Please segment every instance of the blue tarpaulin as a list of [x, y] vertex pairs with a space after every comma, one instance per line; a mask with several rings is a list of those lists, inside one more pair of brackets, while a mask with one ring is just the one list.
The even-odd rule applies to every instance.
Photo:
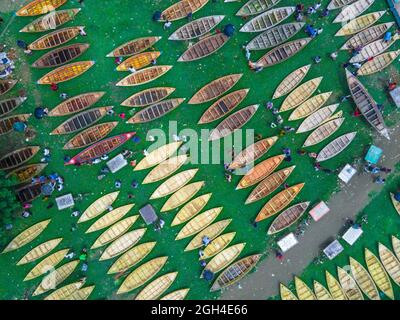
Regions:
[[383, 151], [379, 148], [373, 145], [369, 148], [369, 149], [365, 157], [365, 160], [372, 164], [377, 164], [382, 155]]

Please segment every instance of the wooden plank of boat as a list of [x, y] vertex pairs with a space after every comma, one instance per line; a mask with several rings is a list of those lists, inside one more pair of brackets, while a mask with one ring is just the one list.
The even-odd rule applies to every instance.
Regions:
[[300, 300], [317, 300], [316, 297], [311, 289], [306, 285], [304, 281], [302, 281], [299, 277], [295, 276], [295, 282], [296, 292], [299, 299]]
[[308, 73], [311, 67], [311, 65], [307, 65], [302, 67], [301, 67], [290, 73], [280, 84], [275, 91], [272, 99], [277, 99], [290, 93], [293, 89], [297, 87], [299, 83], [303, 80]]
[[13, 80], [7, 79], [9, 80], [0, 80], [0, 95], [2, 95], [6, 93], [14, 87], [18, 81], [19, 80]]
[[154, 240], [153, 242], [148, 242], [135, 246], [126, 252], [120, 257], [116, 260], [110, 268], [107, 273], [111, 274], [124, 272], [138, 263], [146, 257], [152, 250], [156, 244]]
[[370, 27], [376, 22], [384, 15], [386, 11], [380, 11], [378, 12], [369, 13], [365, 15], [364, 15], [352, 20], [343, 26], [335, 35], [336, 36], [348, 36], [359, 33], [360, 32]]
[[313, 39], [311, 38], [304, 38], [302, 39], [298, 39], [282, 44], [268, 52], [257, 61], [256, 64], [257, 66], [266, 67], [270, 67], [276, 65], [285, 61], [296, 55], [298, 53]]
[[187, 104], [199, 104], [203, 103], [208, 102], [220, 96], [229, 90], [239, 81], [243, 74], [229, 74], [231, 75], [224, 76], [215, 80], [214, 80], [203, 87], [198, 91], [196, 93], [190, 100]]
[[208, 210], [198, 215], [192, 219], [187, 223], [185, 225], [179, 232], [176, 237], [175, 240], [180, 240], [186, 238], [195, 234], [203, 230], [204, 229], [214, 221], [220, 213], [222, 211], [223, 207], [217, 207]]
[[174, 142], [167, 144], [164, 145], [152, 151], [143, 159], [135, 166], [134, 171], [142, 170], [150, 168], [157, 165], [170, 157], [176, 153], [176, 152], [183, 142], [181, 141], [177, 141], [179, 142]]
[[284, 160], [284, 155], [279, 155], [267, 159], [257, 165], [245, 174], [245, 176], [241, 179], [236, 188], [236, 190], [246, 188], [250, 186], [254, 185], [261, 181], [272, 173], [280, 164]]
[[283, 112], [288, 111], [295, 108], [300, 105], [308, 99], [316, 91], [324, 77], [319, 77], [310, 80], [306, 82], [290, 93], [284, 101], [279, 111], [279, 112]]
[[379, 39], [375, 41], [370, 43], [362, 48], [362, 50], [355, 56], [350, 59], [350, 63], [362, 62], [370, 59], [373, 58], [389, 49], [396, 41], [400, 39], [400, 35], [396, 34], [395, 34], [390, 41], [386, 41], [382, 39]]
[[214, 239], [207, 245], [203, 251], [203, 255], [198, 259], [201, 260], [205, 260], [210, 258], [214, 256], [228, 246], [231, 241], [232, 241], [236, 234], [236, 232], [231, 232], [219, 236]]
[[151, 170], [145, 178], [142, 183], [144, 184], [153, 183], [162, 180], [166, 178], [175, 172], [188, 160], [188, 155], [186, 154], [182, 154], [184, 155], [179, 155], [168, 159], [164, 161]]
[[135, 94], [131, 96], [121, 103], [122, 106], [133, 107], [143, 107], [157, 103], [161, 101], [166, 98], [175, 91], [175, 88], [169, 87], [155, 87], [157, 88], [152, 88], [144, 90]]
[[165, 264], [167, 262], [168, 256], [162, 256], [153, 259], [143, 264], [130, 273], [125, 279], [119, 288], [116, 294], [121, 294], [129, 292], [143, 285], [157, 274]]
[[308, 147], [313, 146], [319, 143], [320, 143], [328, 138], [333, 134], [340, 128], [344, 121], [344, 118], [339, 118], [328, 122], [319, 127], [310, 134], [306, 140], [303, 145], [303, 147]]
[[306, 211], [310, 203], [311, 202], [304, 202], [293, 205], [284, 211], [280, 214], [275, 219], [270, 226], [267, 233], [268, 235], [272, 235], [282, 231], [294, 224]]
[[236, 14], [238, 16], [247, 17], [247, 16], [259, 14], [266, 11], [270, 9], [279, 3], [282, 0], [249, 0], [247, 3], [242, 6]]
[[158, 21], [173, 21], [185, 18], [189, 15], [187, 14], [193, 14], [199, 10], [208, 3], [209, 0], [182, 0], [172, 5], [163, 11], [161, 14], [162, 19]]
[[0, 101], [0, 116], [3, 116], [9, 113], [18, 107], [25, 101], [26, 101], [27, 97], [14, 97], [12, 98], [11, 98], [3, 100]]
[[397, 59], [400, 54], [400, 50], [396, 50], [398, 51], [394, 51], [386, 52], [375, 57], [372, 60], [368, 61], [362, 65], [357, 74], [357, 75], [361, 76], [365, 76], [374, 74], [383, 70], [386, 68]]
[[78, 95], [70, 98], [66, 100], [58, 105], [47, 114], [50, 116], [63, 116], [73, 114], [84, 110], [88, 108], [94, 104], [104, 96], [105, 92], [103, 90], [98, 92], [91, 92]]
[[256, 112], [260, 105], [250, 105], [252, 106], [245, 107], [229, 116], [219, 124], [217, 126], [210, 134], [208, 140], [211, 141], [217, 140], [228, 136], [245, 125], [248, 121], [249, 122]]
[[35, 16], [48, 13], [48, 12], [53, 11], [67, 2], [67, 0], [35, 0], [30, 2], [26, 5], [19, 9], [16, 13], [17, 16]]
[[346, 149], [356, 136], [357, 132], [353, 132], [342, 135], [331, 142], [320, 151], [317, 157], [316, 161], [319, 162], [325, 161], [330, 159], [336, 156], [340, 153]]
[[[207, 264], [204, 268], [204, 270], [208, 270], [214, 273], [214, 274], [222, 270], [232, 263], [240, 254], [244, 248], [246, 244], [247, 243], [240, 243], [231, 246], [223, 250], [212, 258]], [[202, 278], [203, 276], [203, 272], [201, 276]]]
[[150, 199], [155, 199], [167, 196], [175, 192], [184, 186], [194, 177], [198, 170], [198, 168], [194, 169], [191, 169], [183, 171], [173, 176], [164, 182], [154, 191], [150, 197]]
[[349, 21], [357, 17], [367, 10], [374, 2], [376, 0], [359, 0], [343, 8], [342, 10], [334, 20], [333, 23], [343, 23], [347, 21]]
[[364, 300], [364, 298], [361, 291], [357, 285], [356, 281], [343, 269], [337, 266], [337, 270], [340, 284], [343, 291], [349, 300]]
[[394, 253], [381, 243], [379, 243], [379, 256], [382, 263], [385, 269], [394, 282], [398, 285], [400, 285], [400, 263], [398, 259], [396, 257]]
[[212, 15], [214, 16], [209, 16], [198, 19], [190, 22], [181, 27], [172, 34], [168, 39], [171, 40], [178, 40], [183, 41], [195, 39], [203, 36], [208, 33], [213, 29], [224, 19], [225, 15]]
[[[89, 233], [97, 231], [105, 228], [110, 226], [115, 223], [121, 219], [133, 208], [134, 204], [129, 204], [117, 208], [107, 213], [97, 220], [87, 229], [85, 233]], [[138, 215], [135, 215], [136, 218], [138, 218]]]
[[32, 115], [30, 114], [19, 114], [17, 115], [11, 115], [0, 119], [0, 136], [10, 132], [14, 129], [13, 128], [14, 123], [19, 122], [26, 122], [29, 118]]
[[205, 183], [204, 181], [200, 181], [198, 182], [191, 183], [187, 185], [186, 185], [180, 189], [170, 196], [170, 197], [164, 204], [160, 211], [163, 212], [169, 211], [176, 208], [180, 206], [191, 199], [204, 185]]
[[225, 219], [212, 224], [207, 227], [200, 232], [195, 236], [193, 238], [186, 247], [184, 251], [190, 251], [196, 249], [197, 249], [203, 246], [203, 240], [204, 236], [207, 236], [210, 240], [214, 240], [217, 236], [221, 234], [230, 223], [233, 219]]
[[175, 280], [178, 274], [178, 272], [172, 272], [167, 274], [166, 274], [154, 280], [150, 283], [143, 289], [139, 292], [139, 293], [135, 298], [135, 300], [155, 300], [159, 298], [172, 284]]
[[86, 280], [86, 278], [84, 278], [84, 279], [64, 286], [56, 290], [49, 295], [44, 298], [44, 300], [62, 300], [66, 299], [80, 289], [84, 284]]
[[81, 61], [79, 62], [71, 63], [60, 67], [48, 73], [41, 78], [36, 82], [39, 84], [48, 84], [65, 82], [75, 78], [81, 75], [90, 69], [95, 63], [94, 61]]
[[390, 193], [390, 197], [393, 205], [399, 215], [400, 215], [400, 202], [396, 200], [393, 193]]
[[76, 165], [87, 164], [91, 162], [92, 160], [102, 156], [102, 155], [107, 154], [111, 152], [125, 143], [133, 137], [137, 132], [129, 132], [121, 134], [99, 141], [80, 152], [69, 161], [64, 164], [67, 165]]
[[394, 301], [394, 294], [392, 286], [390, 279], [383, 266], [379, 260], [369, 249], [365, 248], [365, 259], [369, 273], [379, 289], [388, 297]]
[[180, 289], [170, 293], [166, 295], [162, 298], [159, 300], [183, 300], [185, 299], [187, 295], [190, 290], [189, 288], [183, 288], [185, 289]]
[[330, 118], [337, 109], [339, 105], [340, 104], [332, 104], [334, 105], [329, 105], [318, 110], [307, 117], [302, 123], [299, 127], [296, 133], [304, 133], [315, 129], [327, 121], [331, 119]]
[[134, 246], [143, 236], [147, 229], [145, 228], [140, 228], [126, 233], [112, 242], [104, 251], [99, 259], [101, 261], [112, 259], [125, 252]]
[[261, 34], [252, 39], [245, 47], [249, 50], [260, 50], [269, 49], [275, 47], [284, 43], [290, 39], [300, 31], [304, 27], [305, 23], [294, 22], [296, 23], [289, 23], [277, 26], [267, 30]]
[[68, 45], [63, 47], [57, 48], [47, 53], [41, 57], [32, 64], [32, 67], [37, 68], [46, 68], [57, 67], [72, 61], [80, 56], [88, 49], [90, 45], [85, 43], [75, 43], [77, 44]]
[[29, 263], [34, 261], [46, 255], [54, 249], [63, 239], [64, 238], [57, 238], [45, 242], [37, 246], [32, 249], [21, 258], [17, 263], [17, 265], [21, 265]]
[[192, 200], [179, 210], [171, 224], [171, 226], [175, 226], [183, 223], [189, 220], [196, 215], [203, 209], [210, 199], [212, 194], [213, 193], [209, 193], [200, 196]]
[[170, 70], [173, 67], [169, 65], [161, 65], [159, 66], [154, 66], [143, 69], [129, 75], [124, 78], [117, 83], [116, 86], [136, 86], [148, 83], [160, 77]]
[[305, 118], [306, 117], [310, 115], [322, 107], [328, 100], [332, 94], [332, 91], [328, 92], [326, 92], [312, 97], [303, 103], [294, 110], [291, 114], [289, 118], [289, 121], [294, 121]]
[[392, 235], [392, 244], [393, 250], [397, 258], [400, 260], [400, 240], [396, 237]]
[[258, 184], [256, 188], [252, 191], [246, 200], [244, 204], [249, 204], [257, 201], [262, 199], [266, 197], [276, 190], [282, 185], [294, 170], [295, 166], [291, 166], [280, 170], [268, 176], [262, 181]]
[[171, 98], [173, 99], [164, 100], [155, 104], [146, 107], [138, 112], [125, 123], [135, 124], [142, 123], [146, 123], [160, 118], [173, 111], [174, 110], [185, 101], [185, 98]]
[[223, 33], [217, 33], [207, 37], [197, 42], [191, 46], [179, 57], [178, 62], [189, 62], [201, 59], [206, 57], [218, 51], [221, 47], [225, 45], [230, 38]]
[[149, 65], [154, 61], [161, 55], [161, 51], [150, 51], [148, 52], [143, 52], [136, 55], [130, 57], [117, 66], [116, 70], [119, 71], [129, 71], [129, 68], [133, 67], [136, 71], [137, 70], [141, 69]]
[[4, 253], [16, 250], [29, 243], [32, 241], [41, 234], [48, 225], [50, 223], [51, 219], [47, 219], [39, 222], [26, 229], [23, 231], [12, 240], [9, 243], [5, 248], [2, 253]]
[[53, 30], [66, 23], [74, 19], [76, 15], [80, 12], [81, 8], [75, 8], [73, 9], [61, 10], [49, 13], [44, 16], [37, 19], [30, 23], [20, 30], [20, 32], [26, 32], [31, 33], [42, 32], [46, 31]]
[[265, 12], [255, 17], [246, 23], [240, 30], [240, 32], [259, 32], [264, 31], [273, 27], [279, 24], [291, 16], [295, 11], [295, 7], [282, 7], [274, 9]]
[[107, 57], [122, 57], [129, 56], [140, 53], [152, 47], [155, 43], [159, 41], [162, 37], [156, 36], [151, 36], [149, 37], [144, 37], [136, 39], [129, 41], [118, 47], [108, 54]]
[[15, 191], [18, 201], [22, 203], [23, 204], [27, 203], [31, 203], [34, 199], [38, 198], [41, 194], [41, 190], [43, 183], [38, 183], [34, 184], [29, 184], [25, 185], [20, 188], [16, 189]]
[[334, 10], [347, 6], [358, 0], [331, 0], [327, 8], [329, 9], [327, 10]]
[[350, 264], [352, 275], [354, 279], [355, 280], [362, 291], [370, 300], [380, 300], [379, 293], [373, 280], [367, 270], [357, 261], [353, 258], [351, 257], [348, 259], [350, 260]]
[[313, 285], [314, 283], [314, 290], [317, 300], [333, 300], [332, 296], [331, 295], [327, 289], [320, 283], [319, 282], [314, 280]]
[[281, 283], [280, 284], [280, 294], [281, 300], [286, 301], [295, 301], [299, 299], [296, 296], [291, 290]]
[[90, 295], [93, 291], [95, 287], [94, 285], [86, 287], [77, 290], [71, 294], [66, 297], [65, 300], [78, 300], [82, 301], [83, 300], [87, 300]]
[[327, 284], [329, 291], [332, 296], [333, 299], [336, 300], [347, 300], [347, 297], [340, 284], [328, 271], [325, 271]]
[[27, 46], [31, 50], [44, 50], [53, 48], [66, 43], [71, 40], [78, 36], [83, 29], [84, 31], [84, 26], [75, 26], [73, 27], [69, 27], [54, 31], [47, 34], [41, 37]]
[[83, 213], [79, 219], [78, 222], [79, 223], [85, 222], [90, 220], [98, 216], [104, 212], [117, 198], [119, 194], [119, 191], [115, 191], [117, 192], [112, 192], [100, 197], [89, 206]]

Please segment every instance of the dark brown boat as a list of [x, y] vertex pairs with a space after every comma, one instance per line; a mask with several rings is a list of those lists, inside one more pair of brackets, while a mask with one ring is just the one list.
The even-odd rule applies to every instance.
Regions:
[[151, 37], [145, 37], [132, 40], [118, 47], [108, 54], [107, 57], [120, 57], [129, 56], [140, 53], [148, 49], [161, 39], [162, 38], [157, 36], [153, 36]]
[[2, 95], [6, 93], [13, 88], [18, 81], [19, 80], [0, 80], [0, 95]]
[[28, 48], [32, 50], [44, 50], [53, 48], [66, 43], [74, 38], [79, 35], [81, 30], [85, 30], [83, 26], [76, 26], [72, 27], [69, 27], [54, 31], [47, 34], [41, 37], [30, 44]]
[[175, 88], [169, 87], [155, 87], [157, 88], [152, 88], [144, 90], [133, 95], [121, 103], [122, 106], [133, 107], [144, 107], [161, 101], [167, 97], [175, 91]]
[[40, 58], [32, 64], [32, 67], [37, 68], [46, 68], [57, 67], [72, 61], [80, 56], [89, 48], [89, 44], [78, 43], [55, 49], [47, 53]]
[[14, 168], [19, 166], [28, 161], [40, 150], [40, 146], [30, 146], [22, 148], [21, 148], [11, 152], [0, 158], [0, 169], [5, 170], [13, 169]]
[[304, 213], [307, 209], [310, 203], [311, 202], [304, 202], [292, 206], [280, 214], [272, 223], [268, 230], [268, 235], [271, 235], [280, 232], [294, 224]]
[[9, 177], [14, 177], [17, 179], [18, 183], [22, 183], [26, 182], [30, 180], [35, 176], [37, 176], [40, 172], [44, 170], [44, 169], [47, 165], [47, 163], [39, 163], [35, 164], [29, 164], [18, 168], [14, 170], [7, 175], [7, 179]]
[[63, 102], [50, 111], [48, 115], [51, 116], [63, 116], [76, 113], [84, 110], [96, 103], [100, 99], [101, 99], [106, 92], [89, 92], [75, 96]]
[[43, 184], [39, 183], [35, 184], [29, 184], [17, 189], [16, 190], [16, 195], [18, 200], [22, 203], [27, 203], [31, 202], [35, 199], [41, 195], [41, 189]]
[[13, 115], [0, 119], [0, 135], [3, 135], [13, 130], [13, 127], [14, 123], [19, 122], [26, 122], [31, 115], [32, 114], [21, 114], [17, 115]]
[[16, 97], [12, 98], [0, 101], [0, 116], [3, 116], [7, 114], [15, 109], [23, 103], [27, 98], [28, 97]]

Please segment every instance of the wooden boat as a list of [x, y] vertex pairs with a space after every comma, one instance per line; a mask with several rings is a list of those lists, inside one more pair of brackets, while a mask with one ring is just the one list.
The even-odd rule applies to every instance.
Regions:
[[219, 119], [223, 117], [230, 112], [235, 108], [244, 100], [248, 93], [250, 89], [240, 89], [229, 94], [223, 97], [218, 100], [207, 109], [203, 114], [197, 124], [204, 124], [212, 122]]
[[145, 84], [150, 82], [160, 77], [170, 70], [173, 66], [165, 65], [162, 65], [158, 66], [154, 66], [143, 69], [136, 72], [127, 76], [116, 84], [116, 86], [135, 86]]
[[161, 101], [166, 98], [175, 91], [175, 88], [169, 87], [155, 87], [157, 88], [152, 88], [144, 90], [135, 94], [131, 96], [121, 103], [122, 106], [133, 107], [143, 107], [157, 103]]
[[0, 119], [0, 136], [10, 132], [14, 129], [13, 128], [14, 123], [19, 122], [26, 122], [29, 118], [32, 115], [30, 114], [19, 114], [17, 115], [11, 115]]
[[281, 283], [280, 284], [280, 294], [281, 300], [286, 301], [295, 301], [299, 299], [295, 296], [295, 295], [291, 290]]
[[187, 17], [189, 13], [193, 14], [199, 10], [208, 3], [209, 0], [182, 0], [172, 5], [166, 9], [161, 13], [162, 20], [159, 21], [173, 21], [185, 18]]
[[358, 0], [331, 0], [327, 8], [329, 9], [327, 10], [335, 10], [346, 6], [353, 3], [354, 2]]
[[274, 215], [289, 205], [295, 198], [300, 192], [304, 186], [304, 182], [299, 184], [295, 185], [284, 190], [279, 193], [267, 202], [258, 214], [255, 220], [257, 222], [264, 220]]
[[347, 297], [339, 282], [327, 271], [325, 271], [327, 284], [329, 291], [332, 296], [334, 300], [347, 300]]
[[394, 294], [391, 282], [389, 277], [384, 268], [382, 264], [376, 256], [369, 250], [365, 247], [365, 259], [369, 273], [379, 289], [388, 297], [394, 301]]
[[240, 32], [259, 32], [264, 31], [273, 27], [279, 24], [291, 16], [295, 11], [295, 7], [282, 7], [274, 9], [265, 12], [257, 16], [246, 23], [240, 30]]
[[396, 41], [400, 39], [400, 36], [396, 33], [389, 42], [382, 40], [384, 39], [379, 39], [375, 41], [370, 43], [362, 48], [362, 50], [355, 56], [350, 59], [350, 63], [362, 62], [375, 57], [380, 54], [381, 54], [390, 48]]
[[112, 259], [125, 252], [134, 246], [143, 236], [147, 229], [145, 228], [141, 228], [126, 233], [112, 242], [104, 251], [99, 259], [101, 261]]
[[71, 63], [60, 67], [48, 73], [41, 78], [36, 82], [39, 84], [48, 84], [65, 82], [75, 78], [81, 75], [90, 69], [95, 63], [94, 61], [81, 61], [79, 62]]
[[225, 45], [230, 38], [223, 33], [217, 33], [207, 37], [197, 42], [186, 50], [180, 57], [177, 61], [180, 62], [188, 62], [198, 60], [206, 57], [218, 51], [221, 47]]
[[280, 84], [275, 91], [273, 97], [273, 99], [277, 99], [290, 93], [293, 89], [297, 87], [299, 83], [303, 80], [308, 73], [311, 67], [311, 65], [307, 65], [297, 69], [288, 75]]
[[261, 181], [272, 173], [280, 164], [284, 160], [284, 155], [279, 155], [267, 159], [257, 165], [249, 171], [246, 174], [240, 181], [235, 189], [242, 189], [256, 184]]
[[223, 207], [217, 207], [208, 210], [198, 215], [189, 221], [180, 231], [176, 237], [175, 240], [180, 240], [186, 238], [195, 234], [203, 230], [204, 229], [214, 221], [220, 213], [222, 211]]
[[96, 240], [92, 246], [91, 249], [95, 249], [105, 245], [113, 241], [122, 235], [127, 231], [128, 231], [133, 224], [134, 224], [137, 219], [136, 215], [126, 218], [116, 223], [101, 234]]
[[131, 57], [130, 57], [117, 66], [116, 70], [119, 71], [129, 71], [129, 68], [132, 67], [136, 69], [134, 70], [138, 70], [143, 68], [151, 64], [153, 60], [155, 60], [161, 55], [161, 51], [149, 51], [151, 52], [146, 52], [140, 53]]
[[352, 20], [343, 26], [335, 35], [336, 36], [348, 36], [359, 33], [360, 32], [370, 27], [382, 17], [385, 12], [386, 11], [378, 11], [380, 12], [375, 12], [364, 15]]
[[44, 50], [53, 48], [66, 43], [79, 35], [81, 30], [84, 30], [84, 26], [76, 26], [72, 27], [69, 27], [54, 31], [47, 34], [41, 37], [27, 46], [31, 50]]
[[195, 236], [193, 238], [186, 247], [184, 251], [190, 251], [196, 249], [197, 249], [203, 246], [203, 241], [204, 236], [206, 236], [211, 240], [213, 240], [224, 231], [227, 226], [231, 223], [232, 219], [224, 219], [226, 220], [221, 220], [217, 222], [210, 225], [204, 229]]
[[380, 300], [379, 293], [377, 289], [373, 280], [366, 269], [357, 261], [354, 258], [350, 257], [350, 264], [352, 275], [354, 279], [355, 280], [362, 291], [370, 300]]
[[89, 286], [75, 291], [71, 294], [66, 297], [65, 300], [78, 300], [82, 301], [83, 300], [87, 300], [93, 291], [95, 287], [94, 284], [93, 286]]
[[27, 97], [14, 97], [12, 98], [11, 98], [3, 100], [0, 101], [0, 116], [3, 116], [9, 113], [18, 107], [25, 101], [26, 101]]
[[184, 288], [186, 289], [180, 289], [170, 293], [166, 295], [162, 298], [159, 300], [183, 300], [185, 299], [187, 295], [190, 290], [189, 288]]
[[18, 10], [16, 13], [17, 16], [36, 16], [38, 15], [45, 14], [56, 9], [61, 6], [67, 2], [67, 0], [34, 0], [29, 3]]
[[364, 300], [364, 298], [361, 291], [357, 285], [355, 280], [343, 269], [339, 267], [337, 267], [338, 275], [340, 284], [344, 292], [348, 299], [349, 300]]
[[[97, 220], [87, 229], [85, 233], [88, 233], [95, 232], [110, 226], [118, 221], [124, 217], [134, 206], [134, 204], [129, 204], [122, 206], [115, 209], [107, 213]], [[138, 218], [138, 215], [133, 216], [137, 218]]]
[[368, 61], [362, 65], [362, 66], [358, 71], [357, 75], [360, 76], [365, 76], [374, 74], [383, 70], [386, 68], [398, 58], [400, 54], [400, 50], [396, 50], [398, 51], [394, 51], [386, 52], [377, 56], [372, 60]]
[[133, 137], [137, 132], [128, 132], [130, 133], [125, 133], [105, 139], [95, 143], [79, 153], [64, 165], [78, 165], [90, 163], [92, 160], [102, 156], [102, 155], [107, 154], [111, 152], [122, 145]]
[[273, 66], [283, 62], [289, 59], [294, 56], [302, 50], [313, 38], [304, 38], [302, 39], [298, 39], [282, 44], [268, 52], [257, 61], [256, 64], [258, 66], [264, 67], [264, 68]]
[[397, 258], [400, 260], [400, 240], [396, 237], [392, 235], [392, 244], [393, 250]]
[[272, 235], [282, 231], [287, 228], [294, 224], [306, 211], [310, 203], [311, 202], [303, 202], [294, 205], [282, 212], [272, 223], [269, 228], [267, 233], [268, 235]]
[[179, 141], [177, 142], [173, 142], [162, 146], [152, 151], [143, 159], [135, 166], [134, 171], [142, 170], [150, 168], [157, 165], [172, 156], [178, 149], [181, 145], [183, 141]]
[[18, 201], [22, 203], [22, 204], [29, 203], [30, 203], [41, 195], [41, 189], [43, 184], [42, 183], [38, 183], [36, 184], [28, 184], [19, 188], [15, 190]]
[[196, 174], [198, 170], [198, 168], [194, 169], [191, 169], [183, 171], [173, 176], [164, 182], [154, 191], [150, 197], [150, 199], [155, 199], [167, 196], [177, 191], [188, 183]]
[[47, 114], [50, 116], [63, 116], [73, 114], [84, 110], [88, 108], [94, 104], [98, 101], [103, 97], [105, 93], [103, 90], [99, 92], [91, 92], [78, 95], [68, 99], [58, 105]]
[[17, 263], [17, 265], [21, 265], [29, 263], [34, 261], [46, 255], [54, 249], [63, 239], [64, 238], [57, 238], [45, 242], [37, 246], [32, 249], [20, 259]]
[[302, 123], [299, 127], [296, 133], [304, 133], [315, 129], [319, 126], [330, 120], [330, 118], [338, 108], [339, 104], [332, 104], [334, 105], [329, 105], [320, 109], [308, 116]]
[[189, 100], [188, 104], [199, 104], [203, 103], [208, 102], [220, 96], [229, 90], [239, 81], [243, 74], [229, 74], [231, 75], [224, 76], [215, 80], [214, 80], [203, 87]]
[[52, 50], [52, 51], [47, 53], [33, 63], [31, 67], [38, 68], [45, 68], [58, 67], [62, 65], [72, 61], [80, 56], [89, 48], [89, 44], [83, 43], [77, 43]]
[[18, 81], [19, 80], [0, 80], [0, 95], [2, 95], [6, 93], [14, 87]]
[[116, 294], [121, 294], [129, 292], [143, 285], [157, 274], [165, 264], [167, 262], [168, 256], [162, 256], [153, 259], [143, 264], [137, 268], [127, 276], [119, 288]]
[[314, 283], [313, 281], [315, 295], [318, 301], [319, 300], [333, 300], [333, 299], [331, 295], [327, 289], [320, 283], [319, 282], [314, 280]]
[[134, 55], [142, 52], [152, 47], [155, 43], [159, 41], [162, 37], [156, 36], [151, 36], [149, 37], [144, 37], [132, 40], [123, 44], [115, 49], [106, 56], [109, 57], [122, 57]]
[[163, 212], [169, 211], [176, 208], [180, 206], [191, 199], [204, 185], [205, 183], [204, 181], [200, 181], [198, 182], [191, 183], [187, 185], [186, 185], [180, 189], [170, 196], [170, 197], [164, 204], [160, 211]]
[[203, 253], [204, 253], [202, 257], [199, 257], [199, 260], [205, 260], [210, 258], [214, 256], [228, 246], [231, 241], [232, 241], [236, 234], [236, 232], [231, 232], [219, 236], [212, 240], [206, 247], [203, 251]]
[[249, 164], [254, 162], [265, 154], [275, 143], [278, 139], [277, 135], [269, 138], [263, 139], [251, 145], [240, 152], [233, 160], [230, 164], [228, 168], [232, 170], [238, 169], [244, 167]]
[[141, 110], [128, 120], [127, 123], [135, 124], [142, 123], [146, 123], [160, 118], [164, 116], [170, 112], [174, 110], [185, 101], [185, 98], [175, 98], [171, 99], [162, 101], [147, 107]]
[[192, 200], [179, 210], [171, 224], [171, 226], [175, 226], [183, 223], [186, 222], [199, 213], [206, 205], [210, 199], [212, 194], [213, 193], [209, 193], [200, 196]]
[[398, 259], [396, 257], [394, 253], [385, 246], [383, 244], [379, 243], [379, 256], [382, 263], [386, 271], [392, 279], [397, 285], [400, 285], [400, 263]]
[[317, 144], [320, 143], [328, 138], [333, 134], [340, 128], [344, 121], [344, 118], [339, 118], [331, 121], [327, 122], [319, 127], [310, 134], [306, 140], [303, 145], [303, 147], [309, 147]]
[[348, 40], [341, 48], [341, 50], [351, 50], [351, 49], [363, 47], [376, 40], [377, 40], [387, 32], [394, 24], [394, 22], [390, 22], [388, 23], [384, 23], [374, 26], [368, 28], [358, 33]]
[[294, 277], [295, 281], [295, 286], [297, 295], [299, 300], [317, 300], [316, 297], [313, 292], [306, 284], [304, 284], [306, 283], [296, 276]]
[[246, 244], [247, 243], [238, 243], [240, 244], [233, 245], [225, 249], [213, 257], [207, 264], [204, 269], [204, 270], [208, 270], [214, 273], [214, 274], [220, 271], [225, 268], [233, 262], [240, 254], [244, 248]]
[[247, 16], [259, 14], [266, 11], [270, 9], [279, 3], [282, 0], [249, 0], [246, 4], [241, 7], [240, 10], [235, 15], [240, 16], [247, 17]]
[[78, 281], [64, 286], [56, 290], [49, 295], [44, 298], [44, 300], [64, 300], [71, 296], [83, 286], [86, 280], [84, 279], [79, 281]]
[[291, 114], [289, 118], [289, 121], [294, 121], [308, 117], [310, 115], [322, 107], [328, 100], [332, 94], [332, 90], [331, 92], [326, 92], [312, 97], [303, 103], [294, 110]]
[[246, 200], [244, 204], [249, 204], [260, 200], [266, 197], [279, 188], [286, 180], [288, 178], [295, 168], [295, 166], [291, 166], [280, 170], [268, 176], [262, 181], [258, 184], [256, 188], [252, 191]]
[[53, 30], [70, 21], [74, 19], [76, 15], [80, 12], [81, 8], [76, 8], [72, 9], [62, 10], [51, 12], [46, 15], [35, 20], [24, 27], [20, 32], [26, 32], [30, 33], [43, 32]]
[[98, 216], [108, 209], [108, 207], [112, 205], [112, 204], [117, 198], [119, 194], [119, 191], [115, 191], [117, 192], [112, 192], [100, 197], [89, 206], [83, 213], [79, 219], [78, 222], [79, 223], [85, 222], [90, 220]]
[[390, 197], [393, 205], [399, 215], [400, 215], [400, 202], [396, 200], [393, 193], [390, 193]]
[[217, 140], [228, 136], [245, 125], [248, 121], [249, 122], [256, 112], [259, 106], [260, 105], [250, 105], [252, 106], [245, 107], [229, 116], [218, 125], [210, 134], [208, 140], [211, 141]]
[[316, 161], [319, 162], [325, 161], [330, 159], [336, 156], [340, 153], [346, 149], [356, 136], [357, 132], [353, 132], [342, 135], [331, 142], [320, 151], [317, 157]]
[[173, 40], [185, 41], [195, 39], [203, 36], [210, 32], [213, 29], [223, 20], [225, 16], [221, 15], [215, 15], [211, 16], [203, 17], [202, 18], [192, 21], [186, 24], [175, 31], [168, 39]]
[[178, 272], [172, 272], [161, 276], [150, 283], [135, 297], [135, 300], [155, 300], [157, 299], [171, 286], [178, 274]]
[[261, 258], [261, 254], [256, 254], [249, 256], [245, 257], [231, 265], [222, 272], [215, 281], [212, 286], [210, 290], [212, 292], [228, 287], [235, 283], [239, 281], [249, 273], [256, 265]]
[[179, 155], [166, 160], [161, 163], [151, 170], [145, 178], [142, 183], [144, 184], [153, 183], [162, 180], [166, 178], [178, 170], [188, 159], [188, 155], [184, 154], [183, 155]]
[[367, 10], [374, 2], [376, 0], [359, 0], [343, 8], [339, 15], [334, 19], [333, 23], [345, 23], [343, 22], [349, 21], [357, 17]]
[[322, 81], [323, 77], [319, 77], [310, 80], [306, 82], [290, 93], [284, 101], [279, 111], [280, 112], [284, 112], [295, 108], [300, 105], [308, 99], [317, 89]]
[[16, 250], [29, 243], [39, 236], [44, 230], [48, 225], [50, 223], [51, 219], [47, 219], [39, 222], [26, 229], [14, 238], [5, 248], [2, 253], [4, 253]]
[[249, 50], [260, 50], [269, 49], [275, 47], [284, 43], [290, 39], [294, 36], [304, 27], [305, 23], [299, 23], [289, 23], [277, 26], [267, 30], [261, 34], [252, 39], [245, 47]]
[[135, 246], [126, 252], [119, 258], [115, 261], [108, 271], [107, 274], [111, 274], [124, 272], [138, 263], [146, 257], [152, 250], [155, 247], [156, 243], [155, 241], [151, 242], [148, 242]]

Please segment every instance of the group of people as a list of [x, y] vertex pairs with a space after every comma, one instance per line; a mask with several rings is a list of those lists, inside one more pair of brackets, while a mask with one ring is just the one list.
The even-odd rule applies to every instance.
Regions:
[[0, 79], [4, 79], [9, 77], [13, 72], [15, 68], [15, 66], [14, 62], [15, 56], [14, 50], [10, 49], [7, 53], [6, 50], [6, 46], [1, 44], [0, 49]]
[[382, 173], [387, 174], [391, 173], [392, 169], [384, 167], [380, 167], [371, 163], [367, 163], [364, 167], [364, 171], [369, 174], [376, 175], [378, 175], [373, 178], [374, 183], [379, 184], [385, 184], [386, 181], [387, 180], [380, 175]]

